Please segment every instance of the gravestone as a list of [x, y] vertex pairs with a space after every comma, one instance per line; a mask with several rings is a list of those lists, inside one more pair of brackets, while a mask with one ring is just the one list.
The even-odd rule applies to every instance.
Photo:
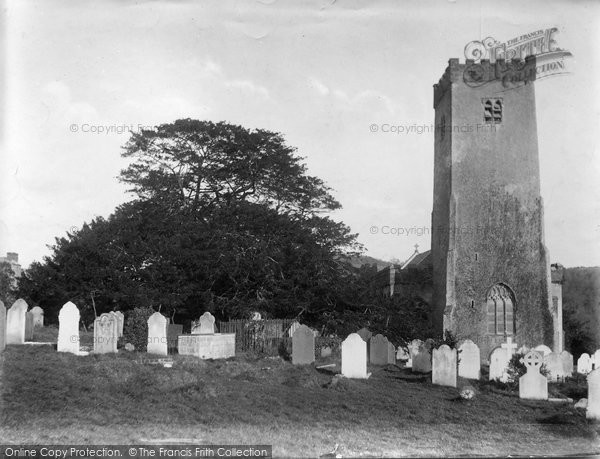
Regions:
[[293, 337], [294, 332], [299, 328], [301, 324], [299, 322], [295, 321], [291, 323], [288, 330], [288, 335], [290, 338]]
[[526, 374], [519, 378], [519, 396], [522, 399], [537, 400], [548, 400], [548, 380], [540, 372], [541, 365], [543, 364], [543, 355], [539, 352], [534, 350], [527, 353], [520, 361], [526, 366]]
[[517, 350], [518, 355], [519, 354], [521, 354], [525, 355], [531, 350], [528, 346], [524, 345]]
[[96, 354], [117, 353], [118, 327], [118, 320], [116, 315], [112, 313], [104, 313], [94, 320], [94, 347], [93, 352]]
[[169, 351], [173, 351], [177, 349], [178, 345], [178, 337], [183, 334], [183, 324], [167, 324], [167, 335], [168, 347], [167, 345]]
[[497, 347], [491, 352], [490, 357], [489, 376], [489, 380], [499, 380], [502, 382], [508, 382], [508, 376], [507, 372], [510, 359], [507, 349], [501, 347]]
[[[147, 353], [163, 355], [168, 355], [167, 330], [167, 318], [158, 312], [153, 313], [147, 321], [148, 325], [148, 334]], [[213, 325], [214, 323], [214, 317], [213, 319]]]
[[262, 317], [260, 313], [258, 312], [254, 312], [253, 311], [251, 320], [256, 321], [262, 320]]
[[432, 371], [431, 356], [431, 345], [427, 342], [421, 343], [417, 352], [412, 359], [412, 372], [427, 373]]
[[297, 328], [292, 337], [292, 363], [295, 365], [301, 365], [312, 364], [315, 360], [315, 338], [313, 330], [304, 325]]
[[552, 352], [552, 349], [546, 345], [542, 344], [535, 347], [534, 350], [542, 353], [544, 357]]
[[370, 363], [374, 365], [385, 365], [389, 363], [389, 358], [388, 354], [389, 350], [389, 342], [387, 338], [380, 334], [378, 334], [370, 338], [369, 354], [370, 356]]
[[480, 348], [471, 340], [468, 339], [461, 342], [458, 349], [458, 357], [459, 361], [458, 366], [458, 376], [463, 378], [472, 379], [480, 379], [480, 369], [481, 365], [480, 358]]
[[390, 364], [395, 365], [396, 363], [396, 349], [394, 345], [390, 342], [388, 342], [388, 344], [387, 363]]
[[444, 344], [437, 349], [433, 349], [432, 368], [432, 383], [436, 385], [455, 387], [457, 387], [457, 350], [449, 347], [448, 345]]
[[356, 333], [351, 333], [342, 343], [342, 354], [341, 371], [343, 376], [350, 378], [366, 379], [371, 374], [367, 374], [367, 348], [366, 350], [367, 345], [363, 338]]
[[406, 365], [407, 368], [412, 368], [414, 359], [414, 357], [418, 354], [420, 346], [424, 343], [422, 341], [418, 339], [413, 339], [408, 345], [408, 350], [409, 356]]
[[590, 372], [587, 377], [588, 391], [586, 414], [586, 419], [596, 420], [600, 420], [600, 369], [597, 369]]
[[213, 315], [209, 312], [205, 312], [199, 319], [196, 328], [192, 330], [192, 334], [215, 334], [215, 329], [214, 325], [215, 323], [215, 319]]
[[552, 352], [544, 356], [544, 362], [547, 370], [549, 371], [548, 380], [556, 382], [564, 377], [563, 368], [563, 362], [561, 358], [560, 354]]
[[3, 302], [1, 300], [0, 303], [0, 352], [4, 351], [6, 343], [6, 309]]
[[28, 305], [23, 299], [18, 299], [7, 312], [6, 321], [6, 344], [23, 344], [25, 341], [26, 316]]
[[592, 360], [588, 353], [583, 353], [579, 358], [577, 361], [577, 372], [581, 374], [587, 374], [592, 371]]
[[28, 311], [26, 312], [25, 321], [25, 341], [29, 342], [33, 340], [34, 322], [34, 315], [30, 312], [32, 311]]
[[70, 352], [75, 354], [79, 354], [79, 326], [80, 314], [76, 305], [71, 302], [67, 302], [61, 309], [59, 313], [59, 328], [57, 344], [57, 352]]
[[31, 314], [33, 314], [33, 327], [36, 328], [40, 328], [44, 326], [44, 312], [42, 308], [38, 306], [36, 306], [31, 309]]
[[197, 357], [201, 359], [225, 359], [235, 356], [235, 333], [216, 333], [211, 335], [207, 334], [179, 335], [178, 340], [178, 353], [181, 355], [188, 355]]
[[564, 349], [560, 354], [563, 366], [563, 375], [566, 377], [571, 377], [573, 374], [574, 365], [573, 362], [573, 355]]
[[119, 338], [123, 336], [124, 324], [124, 316], [123, 312], [119, 311], [116, 311], [115, 313], [117, 317], [118, 323], [117, 321], [118, 329], [118, 336]]
[[328, 357], [332, 355], [332, 351], [331, 347], [327, 346], [323, 347], [322, 346], [320, 354], [322, 358]]
[[594, 369], [599, 369], [600, 367], [600, 349], [596, 350], [592, 357], [593, 370]]

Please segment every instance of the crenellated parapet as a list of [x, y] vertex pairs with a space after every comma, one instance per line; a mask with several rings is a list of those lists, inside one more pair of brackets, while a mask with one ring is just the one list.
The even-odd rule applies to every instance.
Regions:
[[473, 88], [480, 87], [495, 81], [501, 82], [504, 88], [513, 88], [535, 80], [536, 74], [536, 56], [528, 56], [525, 60], [518, 59], [508, 60], [498, 59], [493, 62], [489, 60], [485, 59], [478, 61], [467, 59], [464, 63], [460, 63], [459, 59], [455, 58], [449, 59], [447, 68], [437, 84], [434, 84], [434, 108], [436, 108], [441, 99], [454, 83], [460, 83]]

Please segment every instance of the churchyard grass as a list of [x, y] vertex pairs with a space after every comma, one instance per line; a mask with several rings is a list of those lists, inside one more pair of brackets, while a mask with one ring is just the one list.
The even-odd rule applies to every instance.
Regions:
[[[277, 456], [316, 456], [328, 452], [338, 442], [342, 456], [463, 455], [467, 454], [504, 455], [598, 453], [600, 426], [586, 421], [584, 410], [576, 410], [568, 403], [521, 401], [517, 395], [492, 384], [472, 383], [479, 395], [472, 401], [459, 400], [457, 389], [432, 385], [428, 376], [416, 375], [392, 365], [369, 368], [374, 373], [368, 380], [345, 380], [333, 383], [331, 369], [318, 370], [311, 366], [295, 366], [279, 358], [261, 358], [245, 355], [218, 361], [202, 361], [193, 357], [173, 356], [173, 368], [135, 362], [150, 357], [146, 354], [120, 350], [118, 354], [80, 356], [56, 352], [52, 346], [9, 346], [3, 355], [1, 379], [2, 401], [0, 439], [2, 443], [140, 444], [169, 439], [184, 439], [204, 443], [272, 444]], [[576, 391], [576, 382], [570, 382], [569, 391]], [[551, 385], [553, 392], [560, 391], [560, 385]]]

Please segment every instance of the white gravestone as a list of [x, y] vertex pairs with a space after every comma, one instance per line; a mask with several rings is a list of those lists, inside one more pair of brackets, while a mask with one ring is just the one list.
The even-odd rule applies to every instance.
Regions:
[[371, 331], [364, 327], [362, 328], [356, 332], [365, 342], [367, 346], [366, 347], [366, 353], [367, 363], [370, 363], [370, 340], [373, 335]]
[[579, 358], [577, 361], [577, 372], [581, 374], [587, 374], [592, 371], [592, 358], [587, 353], [583, 353]]
[[412, 361], [412, 372], [427, 373], [432, 371], [431, 358], [431, 348], [428, 342], [422, 342], [419, 347], [417, 353], [413, 356]]
[[167, 326], [167, 318], [158, 312], [153, 313], [147, 321], [148, 326], [148, 330], [147, 353], [162, 355], [168, 355]]
[[574, 367], [573, 360], [573, 355], [564, 349], [560, 354], [563, 366], [563, 373], [564, 377], [571, 377], [573, 374]]
[[205, 312], [199, 319], [196, 326], [192, 331], [192, 334], [215, 334], [215, 329], [214, 325], [215, 323], [215, 319], [213, 315], [209, 312]]
[[118, 323], [118, 336], [119, 338], [123, 336], [124, 324], [124, 316], [123, 312], [119, 311], [116, 311], [115, 314], [117, 315]]
[[23, 299], [18, 299], [9, 309], [7, 313], [6, 322], [7, 331], [6, 332], [6, 344], [23, 344], [25, 341], [25, 337], [26, 317], [28, 305]]
[[30, 311], [33, 315], [33, 327], [36, 328], [40, 328], [44, 326], [44, 312], [42, 308], [38, 306], [34, 306]]
[[542, 354], [534, 350], [529, 352], [520, 361], [526, 366], [527, 373], [519, 378], [519, 396], [522, 399], [537, 400], [548, 400], [548, 380], [540, 372], [541, 365], [543, 364], [543, 358]]
[[515, 351], [517, 348], [517, 344], [512, 342], [512, 337], [508, 336], [510, 337], [506, 337], [506, 342], [502, 344], [501, 345], [500, 347], [506, 350], [508, 356], [510, 360], [515, 353]]
[[432, 367], [432, 383], [436, 385], [448, 386], [453, 387], [457, 387], [457, 350], [449, 347], [449, 346], [445, 344], [436, 349], [433, 350]]
[[491, 352], [490, 357], [489, 376], [489, 380], [499, 380], [502, 382], [508, 382], [508, 376], [507, 372], [511, 356], [510, 357], [507, 349], [501, 347], [497, 347]]
[[586, 416], [587, 419], [596, 420], [600, 420], [600, 369], [596, 369], [589, 373], [587, 377], [588, 389]]
[[341, 371], [343, 376], [350, 378], [366, 379], [371, 375], [367, 373], [367, 357], [366, 343], [361, 336], [356, 333], [351, 333], [342, 343], [342, 354]]
[[76, 305], [71, 302], [67, 302], [61, 309], [59, 313], [59, 330], [57, 344], [57, 352], [70, 352], [75, 354], [79, 354], [79, 326], [80, 314]]
[[563, 363], [560, 354], [553, 352], [551, 352], [544, 357], [544, 363], [548, 372], [549, 370], [548, 380], [556, 382], [563, 379], [564, 375], [563, 370]]
[[295, 365], [301, 365], [312, 364], [315, 360], [315, 337], [313, 331], [308, 326], [302, 325], [297, 328], [292, 337], [292, 363]]
[[552, 349], [546, 345], [542, 344], [535, 347], [534, 350], [535, 350], [542, 353], [544, 357], [551, 353], [552, 351]]
[[0, 303], [0, 352], [4, 351], [6, 343], [6, 309], [3, 302], [1, 300]]
[[458, 376], [463, 378], [472, 379], [480, 379], [480, 369], [481, 365], [480, 356], [480, 348], [471, 340], [465, 340], [459, 345], [458, 352], [458, 357], [459, 361], [458, 366]]
[[94, 335], [93, 352], [96, 354], [117, 353], [118, 325], [116, 316], [111, 313], [104, 313], [94, 320]]
[[387, 338], [380, 334], [378, 334], [370, 338], [370, 347], [369, 351], [370, 355], [370, 363], [374, 365], [385, 365], [389, 363], [389, 342]]

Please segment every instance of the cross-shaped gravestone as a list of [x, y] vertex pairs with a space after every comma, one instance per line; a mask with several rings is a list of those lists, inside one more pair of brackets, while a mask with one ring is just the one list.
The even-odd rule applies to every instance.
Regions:
[[542, 354], [536, 351], [529, 351], [520, 361], [525, 365], [527, 372], [519, 380], [519, 396], [521, 399], [544, 400], [548, 399], [548, 383], [547, 378], [541, 375], [540, 371], [543, 360]]
[[506, 349], [509, 360], [515, 352], [516, 348], [517, 348], [517, 344], [512, 342], [512, 337], [508, 336], [507, 338], [506, 336], [506, 343], [501, 344], [502, 348]]

